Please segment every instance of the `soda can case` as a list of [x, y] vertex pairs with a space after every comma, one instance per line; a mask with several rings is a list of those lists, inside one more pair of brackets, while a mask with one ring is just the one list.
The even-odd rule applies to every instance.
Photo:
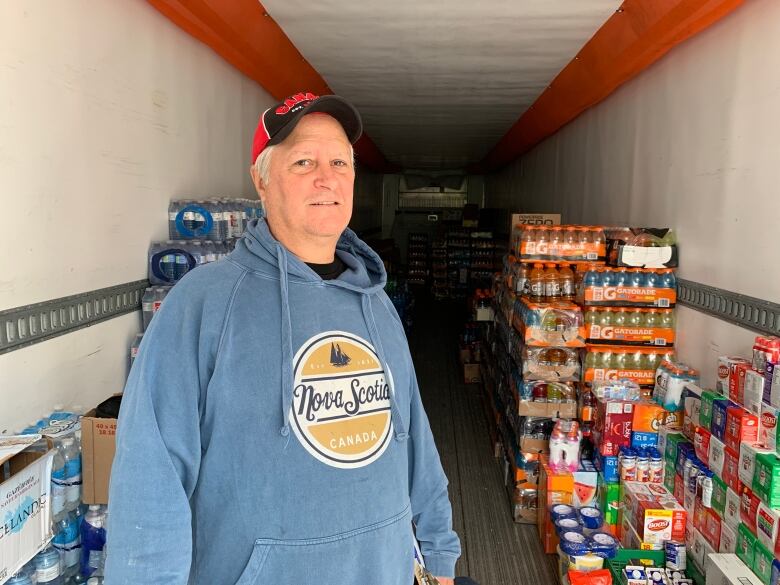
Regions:
[[584, 275], [578, 291], [578, 299], [586, 306], [612, 306], [662, 308], [671, 308], [676, 305], [677, 295], [677, 280], [672, 269], [654, 270], [601, 268], [587, 271]]

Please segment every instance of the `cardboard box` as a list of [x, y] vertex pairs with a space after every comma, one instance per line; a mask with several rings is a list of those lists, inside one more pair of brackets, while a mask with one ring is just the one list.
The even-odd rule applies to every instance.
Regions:
[[598, 448], [601, 455], [608, 456], [618, 456], [620, 447], [629, 446], [632, 429], [634, 402], [621, 400], [612, 400], [598, 399], [597, 403], [594, 429], [600, 440]]
[[624, 482], [624, 495], [623, 499], [624, 511], [624, 516], [635, 529], [640, 538], [643, 542], [662, 543], [667, 540], [684, 540], [686, 518], [686, 512], [671, 493], [663, 485], [634, 482]]
[[682, 431], [683, 419], [684, 412], [678, 411], [673, 411], [665, 410], [664, 426], [671, 430]]
[[712, 418], [710, 427], [711, 433], [723, 442], [725, 439], [725, 434], [727, 423], [727, 412], [729, 407], [736, 406], [733, 402], [725, 400], [720, 401], [714, 401], [712, 407]]
[[572, 503], [577, 509], [583, 506], [596, 505], [596, 499], [598, 484], [598, 478], [599, 474], [593, 463], [587, 460], [581, 460], [579, 470], [573, 473], [573, 492]]
[[724, 398], [716, 392], [706, 390], [702, 392], [700, 409], [699, 414], [699, 421], [701, 426], [711, 431], [711, 425], [713, 409], [713, 403], [717, 400], [723, 400]]
[[722, 519], [713, 509], [704, 508], [702, 526], [701, 532], [708, 544], [713, 548], [713, 552], [719, 551], [721, 538], [722, 526]]
[[736, 544], [737, 534], [736, 530], [724, 522], [722, 523], [721, 530], [721, 537], [719, 551], [721, 553], [736, 553]]
[[737, 529], [741, 521], [740, 519], [741, 507], [741, 496], [742, 488], [737, 491], [727, 487], [726, 500], [723, 516], [724, 523], [730, 526], [735, 530]]
[[494, 311], [492, 307], [477, 307], [474, 312], [474, 321], [492, 322], [495, 316]]
[[636, 431], [632, 431], [631, 436], [631, 447], [636, 449], [641, 448], [656, 447], [658, 442], [658, 433]]
[[709, 452], [711, 437], [710, 431], [701, 426], [695, 427], [694, 440], [694, 446], [696, 455], [705, 465], [709, 466]]
[[599, 473], [598, 496], [599, 507], [602, 511], [604, 515], [605, 524], [615, 526], [621, 523], [622, 519], [622, 509], [621, 486], [619, 483], [607, 482], [603, 479], [603, 475]]
[[676, 458], [676, 442], [673, 450], [667, 453], [667, 447], [670, 443], [670, 439], [675, 442], [675, 437], [683, 438], [680, 431], [670, 429], [666, 427], [662, 427], [659, 429], [658, 440], [658, 445], [657, 447], [660, 453], [664, 456], [667, 461], [674, 461]]
[[716, 391], [725, 397], [729, 397], [730, 376], [731, 366], [737, 363], [749, 363], [747, 359], [739, 357], [723, 356], [718, 358], [718, 365], [716, 385]]
[[758, 440], [758, 418], [757, 416], [738, 406], [734, 406], [727, 409], [727, 423], [725, 433], [724, 443], [733, 450], [739, 451], [741, 442], [756, 443]]
[[746, 409], [757, 416], [761, 416], [761, 407], [763, 399], [764, 383], [764, 375], [756, 370], [747, 370], [744, 384], [744, 397], [743, 404]]
[[767, 448], [777, 451], [777, 432], [778, 408], [762, 402], [761, 414], [759, 420], [759, 444]]
[[620, 526], [620, 534], [621, 532], [620, 542], [621, 546], [626, 549], [639, 550], [657, 550], [659, 551], [664, 549], [663, 543], [651, 542], [644, 542], [633, 525], [624, 517]]
[[632, 429], [634, 432], [655, 433], [659, 432], [665, 417], [665, 411], [661, 406], [654, 402], [647, 401], [645, 402], [639, 402], [635, 404], [632, 421]]
[[760, 504], [760, 500], [754, 492], [745, 486], [741, 495], [740, 508], [740, 519], [742, 523], [748, 527], [753, 534], [756, 534], [757, 516], [758, 508]]
[[754, 562], [754, 557], [755, 545], [758, 539], [752, 533], [746, 525], [741, 523], [738, 528], [737, 533], [736, 554], [746, 565], [752, 569]]
[[725, 513], [726, 502], [728, 486], [715, 474], [712, 478], [713, 487], [711, 501], [712, 509], [722, 518]]
[[534, 225], [546, 225], [548, 226], [561, 224], [561, 214], [543, 214], [521, 213], [513, 213], [511, 216], [511, 224], [510, 228], [514, 230], [517, 226]]
[[722, 476], [723, 469], [725, 458], [725, 444], [719, 439], [713, 435], [711, 435], [709, 444], [708, 463], [709, 468], [713, 471], [716, 476]]
[[684, 502], [686, 491], [685, 487], [685, 482], [683, 478], [680, 474], [674, 474], [674, 489], [673, 494], [676, 500], [681, 504]]
[[[664, 455], [667, 461], [677, 462], [680, 455], [680, 445], [690, 445], [690, 441], [682, 435], [681, 431], [674, 431], [667, 434]], [[659, 444], [660, 442], [660, 435], [659, 437]]]
[[724, 450], [724, 461], [721, 479], [731, 488], [735, 491], [740, 490], [742, 484], [739, 477], [739, 461], [740, 457], [738, 452], [737, 452], [727, 447]]
[[559, 540], [549, 513], [550, 506], [560, 503], [572, 504], [573, 494], [573, 476], [567, 476], [552, 474], [547, 464], [541, 463], [540, 469], [539, 492], [537, 514], [537, 530], [545, 553], [552, 554], [556, 552]]
[[479, 383], [481, 380], [481, 375], [480, 364], [463, 363], [464, 381], [466, 384], [473, 383]]
[[518, 415], [525, 416], [572, 419], [577, 418], [577, 402], [539, 402], [527, 400], [518, 400]]
[[746, 362], [736, 361], [730, 365], [729, 382], [729, 396], [730, 400], [738, 404], [744, 404], [744, 388], [745, 378], [748, 370], [752, 369], [750, 362]]
[[756, 469], [755, 465], [757, 455], [764, 453], [773, 453], [774, 451], [765, 448], [757, 444], [741, 443], [740, 448], [739, 475], [740, 481], [746, 485], [752, 485], [754, 475]]
[[670, 492], [674, 493], [675, 487], [675, 481], [676, 471], [673, 463], [666, 460], [664, 467], [664, 485]]
[[44, 452], [36, 449], [32, 444], [40, 439], [41, 435], [0, 436], [0, 519], [3, 523], [0, 527], [0, 583], [4, 581], [17, 572], [52, 538], [51, 523], [50, 493], [53, 451]]
[[754, 572], [761, 580], [765, 584], [769, 584], [770, 582], [772, 570], [772, 564], [774, 557], [772, 550], [768, 549], [762, 542], [757, 541], [754, 550], [754, 563], [753, 568]]
[[756, 533], [758, 540], [771, 550], [774, 550], [775, 544], [777, 540], [778, 532], [780, 525], [780, 511], [772, 509], [763, 502], [758, 505], [756, 528]]
[[780, 368], [776, 364], [772, 364], [767, 369], [765, 376], [765, 386], [767, 382], [766, 378], [771, 376], [770, 389], [770, 404], [779, 408], [780, 408]]
[[752, 479], [752, 487], [758, 496], [772, 508], [780, 508], [780, 459], [773, 453], [761, 453], [755, 457], [755, 473]]
[[700, 426], [701, 397], [703, 390], [695, 384], [689, 382], [684, 384], [681, 400], [681, 409], [684, 413], [682, 430], [684, 435], [692, 441], [694, 436], [695, 427]]
[[709, 558], [710, 564], [706, 576], [706, 585], [762, 585], [759, 577], [753, 573], [752, 569], [734, 554], [727, 553], [725, 554], [712, 554]]
[[87, 504], [108, 504], [108, 495], [111, 470], [115, 452], [117, 419], [99, 418], [95, 417], [95, 411], [91, 410], [81, 420], [81, 433], [82, 455], [83, 502]]

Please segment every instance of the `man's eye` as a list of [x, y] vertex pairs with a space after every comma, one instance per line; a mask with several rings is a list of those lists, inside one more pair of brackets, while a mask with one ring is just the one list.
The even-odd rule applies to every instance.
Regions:
[[343, 167], [347, 167], [349, 166], [347, 162], [343, 160], [337, 159], [338, 160], [334, 160], [332, 164], [336, 166]]
[[303, 159], [296, 161], [294, 164], [297, 166], [308, 166], [312, 163], [310, 159]]

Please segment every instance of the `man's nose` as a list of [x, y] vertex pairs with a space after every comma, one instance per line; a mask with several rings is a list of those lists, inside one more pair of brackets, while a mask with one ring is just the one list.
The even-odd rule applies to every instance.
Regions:
[[328, 162], [317, 166], [315, 178], [315, 186], [319, 188], [323, 188], [332, 189], [335, 183], [335, 170]]

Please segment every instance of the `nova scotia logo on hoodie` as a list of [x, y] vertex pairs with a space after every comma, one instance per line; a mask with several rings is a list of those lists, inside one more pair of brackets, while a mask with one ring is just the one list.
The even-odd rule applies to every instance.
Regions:
[[392, 375], [385, 372], [375, 350], [369, 342], [351, 333], [332, 331], [319, 334], [305, 342], [294, 358], [293, 405], [289, 417], [296, 436], [307, 451], [317, 459], [331, 466], [346, 469], [362, 467], [371, 463], [380, 457], [389, 443], [392, 432], [391, 411], [391, 395]]

